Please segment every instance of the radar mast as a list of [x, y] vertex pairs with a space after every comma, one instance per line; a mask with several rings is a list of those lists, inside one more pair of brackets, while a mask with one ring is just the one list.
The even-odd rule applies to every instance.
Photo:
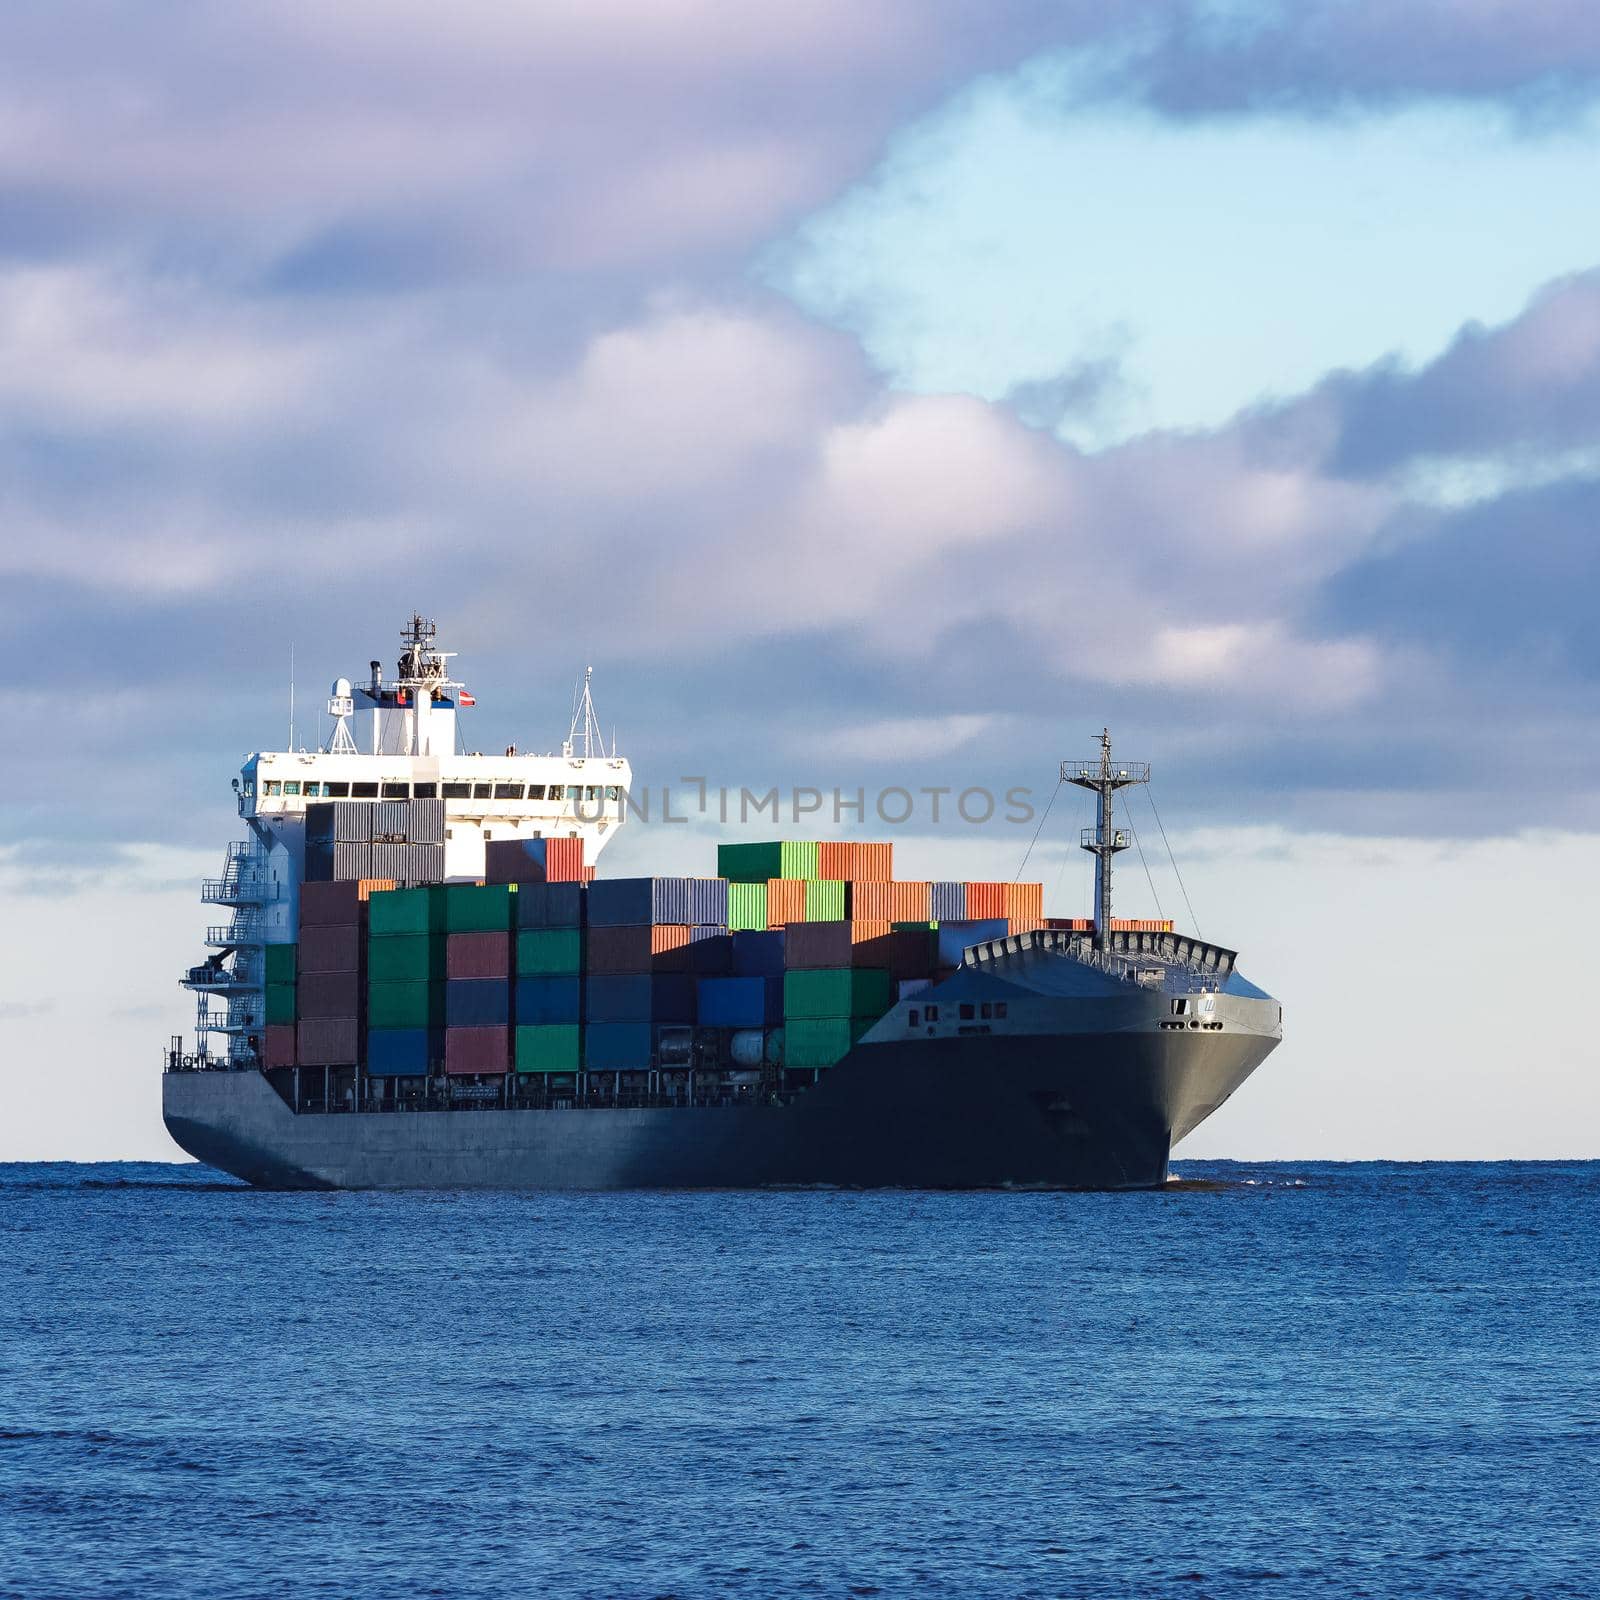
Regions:
[[1100, 757], [1085, 761], [1064, 761], [1061, 766], [1062, 780], [1097, 793], [1097, 824], [1081, 831], [1080, 847], [1096, 857], [1095, 918], [1094, 947], [1103, 951], [1109, 947], [1112, 904], [1112, 858], [1130, 843], [1127, 832], [1113, 827], [1113, 796], [1119, 788], [1150, 782], [1149, 763], [1113, 763], [1111, 737], [1107, 728], [1099, 735]]

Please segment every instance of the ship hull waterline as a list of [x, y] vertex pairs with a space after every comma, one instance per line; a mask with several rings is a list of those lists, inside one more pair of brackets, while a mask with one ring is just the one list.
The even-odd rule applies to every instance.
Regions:
[[1230, 1030], [1216, 1033], [1113, 1032], [1055, 1038], [987, 1035], [859, 1046], [812, 1088], [784, 1103], [632, 1108], [398, 1110], [295, 1114], [260, 1072], [176, 1072], [164, 1076], [164, 1120], [174, 1140], [193, 1157], [258, 1187], [274, 1189], [748, 1189], [792, 1187], [1099, 1190], [1149, 1188], [1166, 1182], [1171, 1147], [1229, 1097], [1279, 1041], [1268, 1034]]

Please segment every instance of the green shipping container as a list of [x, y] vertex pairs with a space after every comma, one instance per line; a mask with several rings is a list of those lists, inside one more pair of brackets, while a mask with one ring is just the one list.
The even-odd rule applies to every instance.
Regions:
[[367, 969], [369, 982], [416, 982], [443, 981], [446, 976], [446, 940], [444, 936], [393, 935], [368, 940]]
[[718, 847], [718, 875], [732, 882], [763, 883], [770, 879], [814, 879], [818, 877], [818, 844], [814, 841], [774, 841], [770, 842], [722, 845]]
[[508, 885], [487, 885], [453, 884], [442, 887], [445, 929], [448, 933], [509, 931], [513, 925], [512, 887]]
[[768, 926], [768, 891], [766, 882], [756, 883], [731, 881], [728, 890], [727, 925], [730, 931], [766, 930]]
[[814, 879], [807, 882], [805, 888], [805, 921], [842, 921], [847, 919], [847, 886], [844, 881]]
[[375, 1028], [423, 1028], [443, 1026], [445, 1020], [444, 985], [440, 983], [379, 981], [368, 983], [368, 1025]]
[[813, 1068], [830, 1067], [843, 1057], [873, 1024], [875, 1018], [802, 1018], [787, 1022], [784, 1031], [783, 1062], [788, 1068]]
[[297, 945], [293, 943], [280, 944], [269, 944], [264, 947], [264, 961], [265, 981], [268, 985], [283, 984], [294, 984], [297, 977]]
[[517, 932], [515, 957], [517, 976], [576, 975], [582, 971], [582, 934], [578, 928], [523, 928]]
[[372, 938], [396, 936], [423, 936], [444, 932], [442, 895], [439, 888], [417, 887], [372, 893], [367, 903], [369, 933]]
[[895, 989], [886, 970], [867, 968], [838, 968], [834, 969], [789, 970], [785, 975], [784, 1008], [786, 1026], [791, 1018], [822, 1019], [879, 1017], [895, 1003]]
[[576, 1024], [553, 1024], [549, 1025], [520, 1025], [515, 1030], [515, 1070], [520, 1073], [572, 1073], [579, 1070], [582, 1063], [580, 1026]]
[[265, 1021], [267, 1025], [292, 1024], [296, 1021], [296, 987], [294, 983], [280, 983], [268, 982], [265, 991]]

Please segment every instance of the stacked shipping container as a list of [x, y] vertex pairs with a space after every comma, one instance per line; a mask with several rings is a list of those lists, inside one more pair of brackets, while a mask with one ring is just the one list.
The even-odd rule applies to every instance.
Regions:
[[[659, 1059], [664, 1029], [783, 1032], [785, 1065], [802, 1068], [830, 1067], [897, 1001], [955, 968], [972, 945], [1044, 924], [1040, 884], [894, 880], [891, 846], [794, 841], [722, 846], [718, 878], [642, 878], [593, 881], [578, 840], [491, 840], [484, 884], [404, 885], [412, 859], [395, 857], [393, 881], [316, 878], [302, 885], [299, 942], [267, 949], [267, 1065], [348, 1066], [364, 1058], [372, 1076], [547, 1074], [644, 1069]], [[307, 853], [322, 852], [332, 873], [342, 845], [363, 845], [369, 866], [379, 851], [431, 847], [432, 820], [416, 801], [320, 805]], [[1119, 922], [1118, 926], [1168, 932], [1170, 923]]]

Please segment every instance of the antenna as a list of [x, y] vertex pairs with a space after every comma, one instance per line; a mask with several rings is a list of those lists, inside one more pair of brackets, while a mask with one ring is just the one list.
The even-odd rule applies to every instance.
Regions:
[[1112, 893], [1112, 857], [1130, 844], [1128, 833], [1113, 827], [1113, 795], [1119, 788], [1150, 782], [1149, 763], [1112, 763], [1112, 740], [1107, 728], [1099, 735], [1100, 757], [1086, 761], [1063, 761], [1060, 774], [1063, 781], [1094, 791], [1098, 798], [1096, 827], [1082, 830], [1080, 847], [1096, 856], [1095, 892], [1096, 910], [1094, 943], [1099, 951], [1108, 948], [1111, 923]]
[[[572, 716], [568, 735], [562, 746], [563, 757], [572, 758], [580, 741], [583, 747], [582, 759], [588, 760], [597, 753], [603, 757], [608, 755], [604, 738], [594, 707], [591, 688], [593, 668], [587, 665], [582, 676], [575, 685]], [[609, 755], [615, 756], [615, 739]]]
[[295, 644], [291, 641], [290, 656], [289, 715], [288, 748], [292, 753], [294, 749], [295, 691]]

